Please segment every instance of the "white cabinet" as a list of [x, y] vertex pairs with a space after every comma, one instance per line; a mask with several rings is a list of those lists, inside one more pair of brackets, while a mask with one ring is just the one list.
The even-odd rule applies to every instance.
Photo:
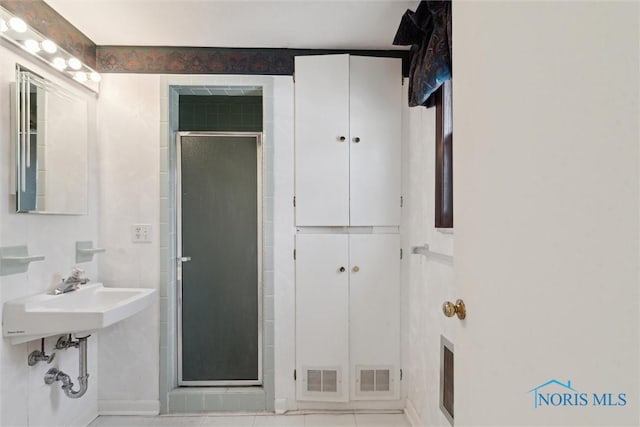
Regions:
[[333, 401], [398, 399], [400, 394], [399, 380], [400, 364], [400, 242], [398, 234], [297, 234], [296, 239], [296, 390], [298, 401]]
[[380, 58], [345, 55], [319, 55], [295, 57], [295, 163], [296, 225], [301, 226], [391, 226], [400, 224], [401, 134], [401, 60], [396, 58]]

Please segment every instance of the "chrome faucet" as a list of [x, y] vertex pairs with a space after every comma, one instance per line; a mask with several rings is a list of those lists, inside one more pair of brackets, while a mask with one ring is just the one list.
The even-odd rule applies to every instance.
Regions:
[[79, 286], [88, 283], [90, 279], [82, 276], [85, 271], [77, 267], [73, 267], [71, 276], [70, 276], [62, 281], [52, 292], [55, 295], [57, 295], [77, 290]]

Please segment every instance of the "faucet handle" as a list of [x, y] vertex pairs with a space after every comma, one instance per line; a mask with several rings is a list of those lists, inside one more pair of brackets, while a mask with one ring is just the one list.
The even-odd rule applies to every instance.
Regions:
[[80, 278], [85, 271], [77, 266], [76, 266], [72, 268], [72, 277], [78, 279]]

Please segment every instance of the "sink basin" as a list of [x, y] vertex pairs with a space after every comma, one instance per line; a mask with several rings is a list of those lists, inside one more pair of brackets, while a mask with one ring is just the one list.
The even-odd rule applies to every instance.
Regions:
[[158, 298], [156, 289], [138, 288], [108, 288], [99, 283], [87, 285], [81, 286], [78, 290], [60, 295], [42, 294], [21, 298], [5, 302], [3, 313], [3, 335], [11, 339], [12, 344], [16, 344], [47, 336], [95, 330], [109, 326], [141, 311], [151, 305]]

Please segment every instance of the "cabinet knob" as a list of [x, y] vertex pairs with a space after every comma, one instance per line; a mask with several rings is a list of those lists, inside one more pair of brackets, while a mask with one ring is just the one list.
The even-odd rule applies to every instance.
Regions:
[[340, 271], [341, 273], [346, 271], [345, 267], [343, 266], [342, 265], [339, 269], [339, 273]]
[[359, 272], [360, 268], [359, 270], [359, 266], [354, 266], [352, 269], [353, 272], [355, 273]]
[[358, 137], [354, 137], [353, 140], [354, 143], [358, 143], [360, 142], [360, 138]]
[[339, 136], [338, 139], [341, 143], [342, 142], [346, 141], [346, 137], [344, 136]]

